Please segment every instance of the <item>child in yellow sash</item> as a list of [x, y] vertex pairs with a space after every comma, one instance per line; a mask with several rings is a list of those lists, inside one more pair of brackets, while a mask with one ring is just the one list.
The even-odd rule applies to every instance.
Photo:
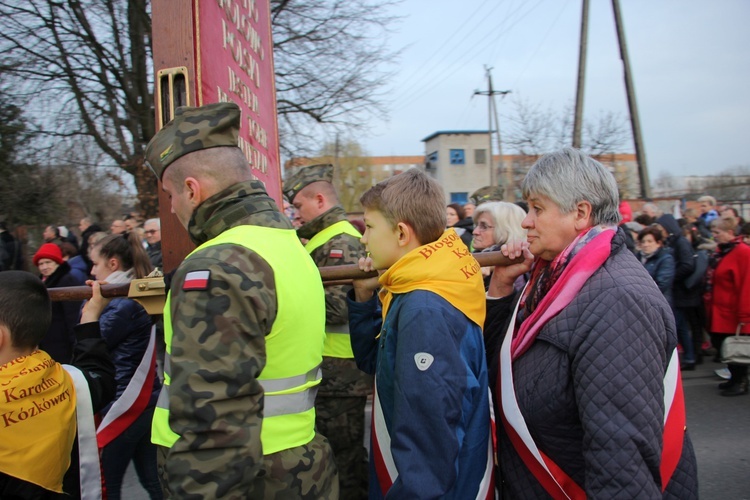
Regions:
[[[71, 377], [63, 367], [37, 346], [48, 329], [51, 318], [50, 299], [42, 282], [32, 274], [20, 271], [0, 272], [0, 497], [45, 498], [49, 492], [61, 493], [63, 489], [63, 477], [70, 464], [72, 448], [76, 433], [76, 393]], [[94, 330], [78, 334], [79, 340], [73, 362], [80, 365], [96, 399], [111, 398], [113, 391], [113, 369], [107, 350], [97, 332], [99, 312], [105, 303], [96, 284], [97, 299], [82, 312], [82, 324], [93, 321]]]

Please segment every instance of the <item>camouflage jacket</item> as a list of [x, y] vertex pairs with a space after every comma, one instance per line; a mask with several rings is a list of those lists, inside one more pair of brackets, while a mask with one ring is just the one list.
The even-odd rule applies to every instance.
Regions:
[[[273, 272], [268, 263], [253, 251], [239, 245], [217, 245], [194, 252], [177, 269], [171, 284], [171, 313], [173, 334], [171, 345], [170, 426], [180, 437], [169, 451], [166, 466], [169, 488], [176, 498], [268, 498], [269, 481], [276, 475], [276, 485], [287, 483], [288, 470], [278, 470], [278, 463], [298, 463], [306, 453], [309, 468], [325, 478], [324, 465], [308, 459], [317, 452], [306, 448], [318, 446], [316, 439], [308, 445], [280, 452], [264, 459], [260, 436], [262, 422], [263, 390], [257, 378], [266, 365], [265, 336], [270, 332], [276, 316], [276, 291]], [[188, 229], [192, 240], [199, 245], [217, 236], [231, 227], [247, 224], [290, 229], [291, 224], [256, 180], [236, 184], [203, 202], [193, 213]], [[210, 271], [209, 288], [184, 290], [186, 273], [200, 271]], [[300, 487], [315, 489], [320, 485], [308, 482]], [[289, 459], [288, 454], [300, 455]]]
[[[364, 248], [358, 239], [348, 234], [339, 234], [314, 250], [311, 256], [318, 267], [324, 267], [351, 264], [356, 264], [359, 258], [365, 256]], [[352, 286], [325, 286], [326, 296], [326, 323], [330, 325], [340, 325], [348, 323], [348, 313], [346, 295]], [[324, 229], [342, 220], [348, 220], [342, 207], [337, 205], [299, 228], [296, 232], [300, 238], [310, 239]]]

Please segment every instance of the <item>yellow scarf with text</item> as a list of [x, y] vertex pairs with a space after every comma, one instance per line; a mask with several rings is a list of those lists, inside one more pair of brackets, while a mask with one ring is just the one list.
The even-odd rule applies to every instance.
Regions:
[[486, 314], [485, 290], [480, 266], [454, 229], [450, 228], [436, 241], [417, 248], [405, 255], [379, 277], [379, 281], [382, 286], [379, 296], [382, 304], [384, 320], [394, 295], [417, 290], [426, 290], [438, 294], [479, 326], [483, 327]]
[[71, 451], [76, 431], [75, 411], [76, 407], [75, 391], [72, 380], [63, 367], [43, 351], [38, 350], [29, 355], [20, 357], [0, 366], [0, 471], [9, 475], [58, 493], [62, 492], [62, 479], [70, 464]]

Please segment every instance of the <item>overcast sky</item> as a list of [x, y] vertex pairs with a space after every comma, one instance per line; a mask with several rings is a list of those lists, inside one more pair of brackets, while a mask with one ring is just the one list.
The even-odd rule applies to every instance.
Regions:
[[[404, 48], [390, 91], [390, 121], [376, 123], [364, 144], [370, 155], [424, 155], [423, 138], [438, 130], [487, 130], [487, 97], [471, 97], [475, 90], [486, 89], [484, 65], [492, 67], [494, 87], [544, 107], [561, 110], [574, 102], [582, 0], [406, 0], [395, 11], [405, 16], [390, 40], [392, 48]], [[648, 164], [652, 182], [662, 171], [677, 175], [706, 175], [737, 166], [750, 166], [750, 0], [620, 0]], [[591, 0], [584, 115], [593, 119], [603, 111], [617, 111], [627, 118], [627, 102], [611, 4], [609, 0]], [[630, 141], [624, 152], [635, 151]], [[507, 101], [500, 102], [501, 117]]]

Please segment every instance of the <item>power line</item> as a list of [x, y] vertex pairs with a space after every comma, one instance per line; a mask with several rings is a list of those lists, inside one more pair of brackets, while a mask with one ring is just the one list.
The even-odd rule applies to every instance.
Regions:
[[[404, 102], [412, 100], [413, 98], [430, 90], [442, 83], [448, 78], [471, 62], [466, 56], [466, 50], [450, 63], [449, 66], [456, 64], [462, 59], [464, 59], [464, 63], [458, 66], [452, 68], [452, 72], [446, 74], [441, 78], [434, 80], [429, 84], [410, 93], [393, 100], [395, 105], [396, 102]], [[499, 39], [504, 36], [524, 18], [538, 7], [544, 0], [539, 0], [538, 2], [517, 19], [513, 23], [506, 32], [501, 30], [502, 24], [497, 27], [499, 34], [495, 37], [488, 40], [479, 48], [474, 52], [479, 52]], [[473, 51], [480, 42], [478, 42], [468, 49]]]

